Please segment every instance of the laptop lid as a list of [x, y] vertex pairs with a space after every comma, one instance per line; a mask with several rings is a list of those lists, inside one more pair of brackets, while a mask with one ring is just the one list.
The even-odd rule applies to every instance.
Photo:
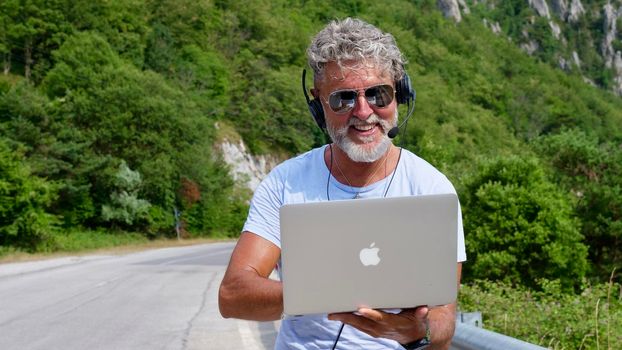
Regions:
[[282, 276], [285, 315], [298, 315], [354, 311], [362, 306], [374, 308], [404, 308], [425, 305], [441, 305], [455, 302], [457, 294], [457, 231], [459, 205], [456, 194], [432, 195], [334, 201], [284, 205], [280, 210]]

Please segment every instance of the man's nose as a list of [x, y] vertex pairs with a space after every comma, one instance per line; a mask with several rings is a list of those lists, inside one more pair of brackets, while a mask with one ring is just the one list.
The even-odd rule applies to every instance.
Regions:
[[373, 113], [374, 112], [366, 98], [364, 93], [359, 93], [357, 97], [357, 100], [353, 110], [353, 116], [354, 116], [362, 120], [365, 120], [370, 117]]

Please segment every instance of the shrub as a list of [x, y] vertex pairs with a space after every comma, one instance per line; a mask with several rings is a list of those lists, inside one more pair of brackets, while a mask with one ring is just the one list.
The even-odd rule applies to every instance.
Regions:
[[468, 257], [472, 263], [465, 264], [465, 276], [467, 280], [471, 278], [497, 280], [539, 288], [537, 281], [542, 278], [559, 279], [563, 288], [568, 289], [580, 283], [587, 270], [587, 247], [581, 243], [582, 237], [577, 227], [579, 223], [572, 216], [571, 200], [568, 195], [550, 182], [542, 167], [535, 158], [510, 157], [482, 161], [480, 170], [465, 180], [466, 188], [463, 198], [465, 231]]
[[115, 176], [114, 183], [116, 188], [114, 192], [110, 194], [110, 203], [102, 206], [102, 219], [105, 221], [110, 221], [130, 226], [139, 222], [147, 220], [151, 204], [146, 200], [137, 198], [142, 182], [141, 177], [139, 172], [131, 170], [124, 161], [122, 161]]

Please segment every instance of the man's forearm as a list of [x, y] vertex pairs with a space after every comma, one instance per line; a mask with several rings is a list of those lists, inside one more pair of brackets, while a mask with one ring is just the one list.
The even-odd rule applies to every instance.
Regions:
[[281, 282], [262, 277], [258, 275], [253, 271], [239, 271], [233, 276], [226, 276], [221, 285], [219, 292], [219, 307], [222, 316], [226, 318], [235, 318], [259, 321], [270, 321], [280, 319], [283, 311], [282, 290], [282, 284]]
[[455, 312], [456, 308], [455, 304], [448, 305], [431, 308], [428, 315], [430, 329], [431, 343], [430, 349], [439, 350], [448, 349], [455, 330]]

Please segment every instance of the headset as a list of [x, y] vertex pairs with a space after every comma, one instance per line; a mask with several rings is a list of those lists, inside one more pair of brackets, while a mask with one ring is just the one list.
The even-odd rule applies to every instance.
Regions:
[[[410, 117], [414, 109], [414, 104], [416, 97], [416, 91], [412, 88], [410, 79], [407, 73], [404, 70], [404, 74], [402, 78], [395, 83], [395, 97], [398, 104], [408, 104], [408, 112], [407, 116], [401, 124], [393, 128], [388, 132], [388, 136], [392, 138], [396, 137], [399, 132], [399, 128], [403, 126]], [[306, 69], [303, 69], [302, 76], [302, 86], [304, 95], [310, 112], [313, 118], [322, 131], [326, 132], [326, 122], [323, 107], [321, 103], [318, 99], [310, 99], [305, 85]]]

